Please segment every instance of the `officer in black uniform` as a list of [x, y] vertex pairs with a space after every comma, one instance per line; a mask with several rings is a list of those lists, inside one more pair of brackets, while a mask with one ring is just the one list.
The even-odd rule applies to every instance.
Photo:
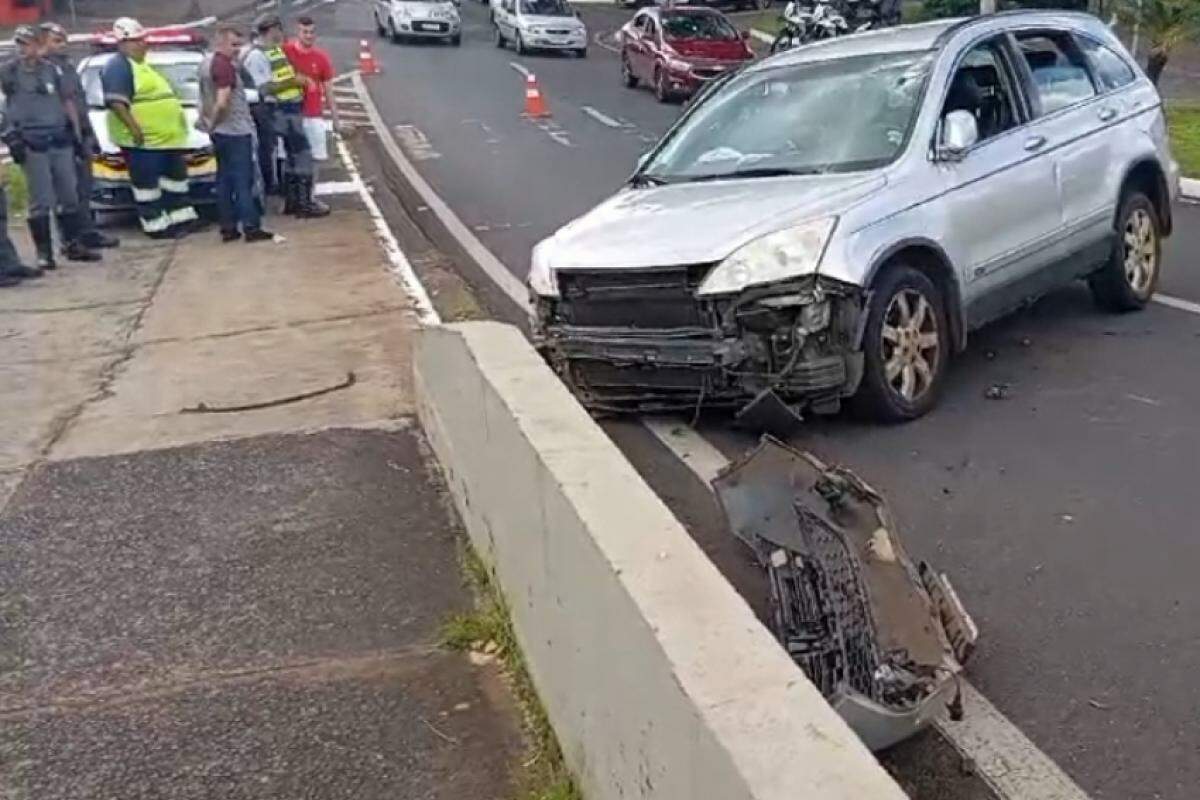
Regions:
[[63, 253], [69, 260], [96, 261], [101, 257], [81, 241], [81, 224], [76, 183], [75, 144], [79, 139], [79, 122], [75, 95], [63, 80], [61, 70], [41, 57], [39, 38], [30, 26], [21, 26], [13, 33], [19, 56], [0, 67], [0, 87], [6, 98], [4, 139], [15, 162], [20, 165], [25, 176], [29, 194], [28, 223], [37, 253], [38, 268], [56, 269], [50, 215], [57, 211], [64, 243]]
[[40, 27], [43, 57], [61, 70], [63, 81], [78, 100], [79, 118], [81, 137], [76, 146], [76, 175], [78, 202], [81, 214], [81, 241], [90, 248], [108, 248], [118, 246], [119, 240], [98, 230], [90, 210], [93, 182], [92, 159], [101, 152], [98, 138], [91, 123], [87, 108], [86, 95], [75, 65], [67, 54], [68, 34], [62, 26], [55, 22], [45, 22]]

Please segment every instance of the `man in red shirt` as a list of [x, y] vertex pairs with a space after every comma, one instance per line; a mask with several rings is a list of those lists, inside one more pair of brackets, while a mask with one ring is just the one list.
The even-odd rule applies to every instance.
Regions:
[[[302, 16], [297, 19], [297, 37], [282, 46], [294, 69], [313, 80], [304, 90], [302, 109], [305, 132], [309, 141], [314, 162], [314, 176], [319, 163], [328, 160], [328, 140], [329, 130], [323, 113], [327, 107], [335, 129], [339, 128], [336, 105], [330, 87], [334, 74], [331, 58], [327, 51], [317, 45], [315, 23], [311, 17]], [[309, 199], [315, 206], [325, 207], [321, 204]]]

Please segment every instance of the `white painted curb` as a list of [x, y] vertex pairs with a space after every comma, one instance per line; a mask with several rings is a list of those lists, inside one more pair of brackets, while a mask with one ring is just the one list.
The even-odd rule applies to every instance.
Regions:
[[898, 800], [906, 796], [784, 652], [669, 511], [515, 328], [488, 321], [424, 328], [416, 334], [414, 373], [419, 415], [476, 550], [495, 571], [508, 602], [529, 669], [570, 766], [588, 799], [719, 800]]
[[1188, 178], [1180, 178], [1180, 185], [1182, 196], [1190, 200], [1200, 201], [1200, 180]]

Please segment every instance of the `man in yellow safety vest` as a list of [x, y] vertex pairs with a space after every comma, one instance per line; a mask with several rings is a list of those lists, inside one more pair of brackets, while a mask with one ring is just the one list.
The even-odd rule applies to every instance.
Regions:
[[153, 238], [176, 238], [198, 227], [198, 217], [191, 204], [187, 168], [182, 152], [188, 145], [189, 131], [182, 104], [170, 82], [147, 62], [146, 31], [135, 19], [125, 17], [117, 20], [112, 28], [119, 50], [104, 67], [101, 79], [108, 112], [107, 122], [110, 138], [124, 153], [128, 166], [134, 199], [143, 231]]

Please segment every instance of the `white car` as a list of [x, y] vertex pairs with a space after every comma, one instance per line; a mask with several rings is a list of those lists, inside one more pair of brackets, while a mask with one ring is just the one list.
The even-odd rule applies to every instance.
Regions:
[[455, 46], [461, 45], [461, 18], [457, 3], [450, 0], [375, 0], [373, 10], [374, 23], [380, 36], [389, 36], [393, 42], [400, 43], [407, 39], [428, 38], [442, 39]]
[[587, 57], [588, 32], [584, 23], [573, 9], [563, 0], [493, 0], [492, 8], [495, 42], [501, 48], [511, 42], [518, 55], [533, 50], [553, 50], [573, 52], [580, 57]]

